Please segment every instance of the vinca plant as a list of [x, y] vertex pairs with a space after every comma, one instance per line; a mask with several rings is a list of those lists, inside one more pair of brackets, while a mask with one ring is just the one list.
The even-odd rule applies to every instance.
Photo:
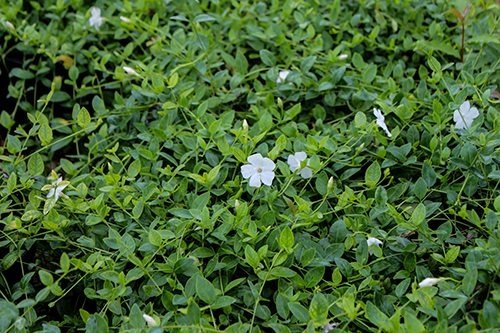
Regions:
[[319, 333], [350, 332], [422, 333], [427, 332], [497, 332], [500, 327], [500, 231], [499, 2], [492, 0], [381, 1], [299, 0], [238, 1], [226, 0], [94, 0], [0, 1], [0, 332], [76, 333], [139, 332]]

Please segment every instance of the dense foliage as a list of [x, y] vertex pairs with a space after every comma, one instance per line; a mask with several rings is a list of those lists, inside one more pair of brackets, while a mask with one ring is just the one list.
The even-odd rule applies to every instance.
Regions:
[[500, 197], [498, 85], [500, 50], [498, 35], [499, 5], [494, 1], [383, 1], [297, 0], [243, 1], [221, 0], [152, 1], [14, 0], [0, 3], [0, 331], [5, 332], [343, 332], [492, 332], [499, 328], [499, 223]]

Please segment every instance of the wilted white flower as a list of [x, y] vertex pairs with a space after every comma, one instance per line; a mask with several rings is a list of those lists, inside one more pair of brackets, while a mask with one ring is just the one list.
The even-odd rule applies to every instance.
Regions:
[[469, 101], [464, 101], [461, 105], [458, 110], [454, 110], [453, 119], [455, 122], [455, 129], [465, 129], [470, 127], [474, 119], [479, 116], [479, 112], [477, 108], [471, 106]]
[[251, 155], [247, 158], [248, 164], [241, 166], [241, 172], [244, 179], [249, 179], [249, 186], [259, 188], [262, 183], [270, 187], [275, 176], [274, 170], [275, 164], [271, 159], [262, 157], [263, 156], [259, 153]]
[[143, 318], [150, 327], [158, 326], [158, 322], [152, 317], [146, 314], [143, 314]]
[[373, 114], [374, 114], [376, 118], [376, 122], [378, 126], [382, 128], [386, 133], [388, 137], [392, 137], [392, 135], [388, 129], [388, 128], [385, 122], [385, 118], [380, 109], [374, 108], [373, 110]]
[[290, 71], [288, 70], [281, 70], [278, 75], [277, 79], [276, 80], [277, 83], [281, 83], [285, 82], [285, 81], [287, 77], [290, 73]]
[[367, 239], [367, 243], [368, 247], [373, 246], [378, 246], [378, 247], [382, 245], [383, 243], [382, 241], [374, 237], [370, 237]]
[[323, 333], [328, 333], [339, 325], [339, 323], [331, 322], [333, 323], [330, 323], [326, 324], [323, 328]]
[[289, 155], [287, 161], [291, 171], [294, 172], [300, 169], [300, 175], [305, 179], [311, 178], [313, 173], [311, 169], [308, 167], [309, 163], [307, 159], [307, 154], [304, 152], [298, 152], [293, 155]]
[[132, 68], [127, 66], [123, 66], [123, 70], [128, 74], [130, 75], [141, 76]]
[[431, 286], [435, 285], [436, 284], [442, 280], [442, 278], [426, 278], [420, 282], [419, 285], [420, 288]]
[[15, 29], [14, 25], [10, 22], [9, 21], [5, 21], [4, 24], [5, 25], [7, 29], [11, 30], [15, 30]]
[[340, 54], [338, 57], [339, 60], [346, 60], [348, 57], [348, 55], [346, 54]]
[[69, 185], [69, 181], [63, 181], [62, 177], [60, 177], [50, 185], [50, 189], [47, 195], [48, 200], [49, 199], [53, 197], [56, 202], [62, 194], [63, 195], [62, 191]]
[[120, 20], [125, 23], [131, 23], [131, 21], [128, 17], [122, 16], [120, 16]]
[[103, 24], [104, 20], [102, 16], [101, 15], [101, 9], [97, 7], [91, 7], [91, 16], [88, 21], [89, 25], [97, 29], [99, 29], [102, 24]]

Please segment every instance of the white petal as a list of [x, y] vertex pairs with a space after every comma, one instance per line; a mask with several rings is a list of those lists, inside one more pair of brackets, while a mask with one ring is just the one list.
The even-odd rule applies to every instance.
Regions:
[[131, 21], [128, 17], [122, 16], [120, 16], [120, 20], [125, 23], [130, 23]]
[[267, 158], [263, 158], [261, 162], [261, 168], [265, 171], [273, 171], [275, 167], [275, 164], [271, 159]]
[[298, 153], [294, 153], [296, 154], [294, 155], [296, 159], [300, 162], [301, 162], [307, 159], [307, 154], [304, 152], [296, 152]]
[[458, 129], [465, 129], [466, 127], [466, 126], [463, 115], [458, 111], [460, 110], [455, 110], [453, 115], [453, 119], [455, 122], [455, 128]]
[[261, 167], [261, 162], [263, 158], [261, 154], [259, 153], [255, 153], [257, 154], [250, 155], [247, 159], [248, 162], [253, 165], [257, 167]]
[[273, 185], [272, 184], [272, 182], [275, 176], [275, 173], [271, 171], [265, 171], [260, 174], [261, 181], [266, 185], [269, 186]]
[[300, 167], [300, 162], [296, 159], [294, 155], [289, 155], [287, 161], [287, 162], [289, 166], [291, 171], [294, 172]]
[[380, 109], [374, 108], [373, 111], [373, 113], [377, 119], [377, 120], [380, 119], [383, 121], [385, 118], [382, 113]]
[[378, 246], [382, 245], [383, 243], [382, 241], [374, 237], [369, 237], [367, 240], [367, 244], [369, 247], [373, 245]]
[[419, 285], [420, 288], [425, 287], [432, 286], [436, 284], [440, 281], [441, 281], [441, 278], [426, 278], [420, 282]]
[[308, 167], [304, 167], [301, 171], [300, 174], [302, 178], [307, 179], [311, 178], [313, 175], [313, 174], [312, 170]]
[[338, 56], [338, 59], [341, 60], [345, 60], [349, 57], [348, 56], [347, 54], [342, 54]]
[[98, 7], [91, 7], [91, 15], [94, 16], [100, 16], [101, 13], [101, 9]]
[[250, 187], [255, 187], [259, 188], [261, 185], [261, 174], [257, 173], [255, 173], [250, 177], [249, 184]]
[[282, 70], [281, 72], [280, 70], [278, 77], [276, 81], [277, 83], [281, 83], [285, 81], [287, 77], [290, 73], [290, 71], [286, 70]]
[[479, 116], [479, 112], [477, 108], [475, 107], [473, 107], [469, 109], [468, 117], [471, 119], [471, 124], [473, 120]]
[[149, 326], [158, 326], [158, 324], [154, 318], [146, 314], [143, 314], [143, 318], [146, 322], [148, 325]]
[[256, 168], [252, 165], [246, 164], [248, 165], [245, 165], [241, 166], [241, 172], [244, 179], [248, 179], [249, 178], [253, 175], [257, 173], [257, 172]]
[[470, 102], [468, 101], [464, 101], [466, 102], [463, 102], [459, 108], [459, 110], [462, 115], [466, 115], [469, 112], [470, 108]]

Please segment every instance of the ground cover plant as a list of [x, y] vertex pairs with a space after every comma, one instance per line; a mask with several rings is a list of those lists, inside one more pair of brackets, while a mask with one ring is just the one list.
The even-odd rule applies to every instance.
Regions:
[[498, 35], [499, 5], [494, 1], [279, 1], [152, 1], [15, 0], [0, 2], [0, 332], [496, 332], [499, 328], [499, 146], [498, 81], [500, 50]]

